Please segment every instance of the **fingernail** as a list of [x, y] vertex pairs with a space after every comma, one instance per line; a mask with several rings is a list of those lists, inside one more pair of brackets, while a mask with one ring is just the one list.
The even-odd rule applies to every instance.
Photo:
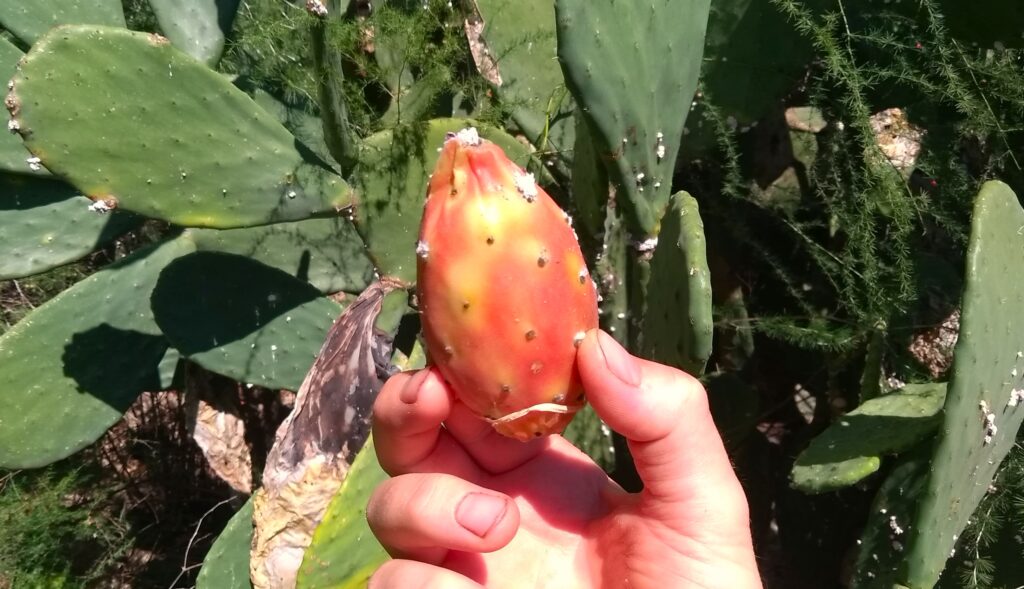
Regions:
[[631, 355], [613, 338], [603, 331], [598, 331], [598, 343], [604, 357], [608, 370], [620, 380], [629, 386], [636, 386], [640, 384], [640, 370], [635, 358]]
[[503, 517], [507, 510], [507, 501], [501, 497], [480, 493], [469, 493], [461, 500], [456, 509], [455, 517], [457, 522], [464, 528], [481, 538], [485, 537], [491, 530]]
[[426, 378], [429, 374], [429, 369], [424, 369], [419, 371], [410, 378], [403, 387], [398, 396], [402, 402], [410, 405], [416, 403], [421, 388]]

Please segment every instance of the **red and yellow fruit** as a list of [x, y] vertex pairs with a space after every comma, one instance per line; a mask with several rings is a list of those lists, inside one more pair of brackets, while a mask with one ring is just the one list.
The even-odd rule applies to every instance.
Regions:
[[448, 138], [431, 179], [418, 242], [418, 298], [429, 357], [467, 407], [492, 423], [499, 433], [521, 439], [562, 432], [585, 401], [576, 365], [576, 349], [584, 334], [598, 325], [597, 294], [569, 219], [553, 200], [497, 146], [478, 137], [475, 130], [469, 128]]

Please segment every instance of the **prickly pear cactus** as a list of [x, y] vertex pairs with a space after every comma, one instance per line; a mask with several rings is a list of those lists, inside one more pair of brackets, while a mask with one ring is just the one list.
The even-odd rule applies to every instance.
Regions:
[[49, 170], [60, 175], [105, 209], [120, 208], [181, 225], [226, 228], [304, 219], [316, 214], [333, 214], [352, 203], [349, 185], [321, 162], [308, 160], [296, 149], [294, 137], [276, 120], [220, 75], [172, 46], [162, 37], [118, 29], [89, 26], [67, 26], [55, 30], [36, 42], [18, 70], [5, 103], [11, 114], [10, 126], [21, 134], [28, 148]]
[[[0, 128], [0, 170], [22, 174], [48, 175], [47, 170], [40, 165], [24, 147], [21, 140], [16, 134], [3, 132]], [[13, 43], [0, 36], [0, 83], [6, 84], [15, 73], [17, 64], [24, 54]]]
[[295, 277], [308, 282], [325, 294], [340, 292], [359, 293], [367, 287], [373, 278], [373, 269], [362, 242], [351, 223], [346, 219], [337, 217], [280, 223], [258, 227], [224, 230], [192, 229], [189, 233], [198, 251], [212, 251], [242, 256], [288, 273]]
[[902, 588], [895, 584], [899, 567], [904, 558], [905, 543], [913, 528], [913, 516], [921, 496], [925, 492], [929, 471], [929, 447], [916, 448], [900, 457], [876, 493], [859, 541], [850, 587], [854, 589]]
[[449, 137], [431, 179], [417, 250], [418, 258], [417, 288], [424, 333], [431, 362], [436, 364], [464, 403], [476, 413], [490, 420], [499, 433], [520, 439], [561, 432], [585, 401], [575, 362], [576, 348], [587, 331], [597, 327], [597, 291], [566, 215], [536, 183], [533, 177], [511, 162], [497, 145], [481, 139], [472, 127]]
[[574, 105], [557, 61], [554, 4], [549, 0], [474, 0], [482, 21], [467, 20], [467, 32], [471, 37], [471, 48], [474, 33], [478, 31], [486, 45], [473, 52], [480, 68], [479, 51], [486, 51], [486, 56], [494, 61], [494, 73], [484, 75], [491, 80], [502, 99], [513, 107], [512, 116], [515, 122], [539, 151], [552, 153], [553, 159], [566, 157], [571, 152], [574, 141]]
[[913, 589], [931, 587], [936, 583], [958, 535], [990, 485], [996, 470], [1014, 443], [1024, 416], [1024, 291], [1016, 279], [1024, 259], [1024, 212], [1014, 192], [1002, 182], [987, 182], [982, 188], [975, 203], [970, 243], [968, 248], [960, 329], [942, 422], [931, 465], [932, 473], [914, 520], [901, 577], [904, 584]]
[[126, 26], [121, 0], [48, 0], [44, 2], [34, 2], [6, 1], [0, 4], [0, 26], [13, 34], [29, 46], [50, 29], [57, 26], [69, 24], [84, 24], [122, 27]]
[[240, 0], [148, 0], [162, 30], [175, 46], [199, 60], [211, 65], [218, 61], [224, 48], [225, 36], [229, 33]]
[[153, 314], [163, 333], [176, 349], [204, 368], [248, 384], [297, 391], [314, 362], [331, 325], [343, 309], [337, 302], [322, 296], [313, 286], [279, 270], [271, 268], [251, 259], [215, 252], [196, 252], [173, 262], [163, 270], [151, 297]]
[[796, 460], [792, 473], [792, 487], [808, 493], [819, 493], [835, 490], [852, 485], [878, 470], [883, 456], [901, 452], [929, 437], [941, 421], [941, 411], [945, 395], [945, 385], [940, 383], [908, 385], [902, 390], [864, 402], [854, 410], [843, 416], [813, 440], [810, 445]]
[[233, 516], [211, 547], [203, 561], [202, 567], [196, 581], [196, 589], [252, 589], [249, 577], [249, 556], [253, 525], [253, 500], [249, 499]]
[[36, 468], [64, 458], [92, 443], [117, 421], [142, 391], [160, 389], [159, 365], [169, 346], [153, 319], [148, 300], [161, 270], [176, 258], [193, 250], [189, 242], [173, 239], [139, 251], [94, 274], [40, 306], [0, 338], [0, 402], [6, 409], [0, 413], [0, 468]]
[[651, 276], [643, 321], [641, 350], [647, 358], [678, 367], [696, 376], [702, 374], [707, 360], [711, 353], [713, 325], [710, 274], [707, 262], [705, 237], [697, 203], [688, 193], [680, 192], [674, 196], [669, 212], [664, 219], [657, 247], [650, 263]]
[[669, 202], [673, 169], [688, 111], [687, 105], [695, 92], [700, 71], [710, 0], [556, 0], [558, 57], [573, 95], [592, 125], [612, 172], [612, 180], [631, 205], [626, 212], [634, 236], [643, 239], [656, 237], [661, 216]]
[[92, 202], [64, 183], [51, 179], [0, 173], [0, 253], [0, 280], [37, 274], [83, 257], [140, 224], [142, 218], [123, 212], [105, 214], [88, 210]]

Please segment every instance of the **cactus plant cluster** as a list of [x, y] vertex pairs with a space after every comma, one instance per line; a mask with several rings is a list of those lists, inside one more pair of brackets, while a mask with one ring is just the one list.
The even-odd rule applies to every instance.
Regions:
[[[5, 101], [11, 133], [0, 142], [0, 279], [28, 277], [77, 260], [144, 224], [160, 226], [161, 238], [95, 273], [33, 311], [0, 340], [0, 468], [33, 468], [64, 459], [96, 441], [142, 392], [172, 389], [180, 364], [189, 362], [242, 383], [298, 392], [294, 411], [279, 430], [260, 488], [215, 542], [198, 577], [197, 587], [360, 587], [386, 555], [370, 536], [361, 511], [370, 491], [383, 477], [367, 433], [373, 397], [389, 374], [429, 363], [438, 366], [463, 402], [502, 433], [519, 439], [560, 434], [581, 410], [568, 435], [604, 466], [629, 460], [585, 400], [573, 359], [585, 331], [602, 326], [637, 354], [702, 377], [716, 344], [715, 305], [728, 306], [729, 333], [742, 333], [749, 317], [706, 233], [699, 190], [677, 172], [680, 159], [700, 150], [689, 112], [698, 88], [731, 95], [723, 104], [744, 124], [756, 122], [779, 98], [809, 47], [788, 36], [763, 94], [734, 90], [735, 69], [765, 58], [748, 32], [781, 16], [757, 2], [581, 0], [387, 3], [389, 11], [437, 10], [465, 37], [472, 62], [511, 114], [505, 125], [474, 119], [489, 112], [478, 98], [417, 91], [420, 72], [398, 69], [401, 40], [362, 24], [360, 48], [380, 64], [386, 90], [375, 134], [350, 121], [351, 76], [363, 75], [330, 35], [340, 26], [365, 19], [358, 6], [335, 0], [288, 4], [307, 35], [317, 91], [314, 108], [301, 109], [275, 89], [217, 71], [239, 2], [150, 0], [166, 37], [127, 29], [119, 2], [62, 1], [0, 5], [0, 75], [9, 80]], [[866, 362], [863, 402], [816, 438], [796, 460], [790, 483], [804, 493], [824, 493], [866, 481], [895, 454], [905, 454], [880, 488], [875, 504], [897, 512], [905, 564], [872, 568], [861, 552], [857, 584], [869, 569], [915, 589], [935, 583], [950, 549], [1012, 443], [1024, 415], [1021, 294], [1006, 278], [1019, 258], [1024, 213], [1006, 184], [986, 184], [974, 212], [960, 339], [950, 383], [917, 384], [878, 397], [881, 348]], [[757, 420], [754, 394], [724, 360], [708, 382], [716, 420], [729, 425], [731, 446], [750, 435]], [[919, 506], [908, 504], [906, 484], [927, 498]], [[867, 529], [864, 546], [882, 546], [878, 530]]]

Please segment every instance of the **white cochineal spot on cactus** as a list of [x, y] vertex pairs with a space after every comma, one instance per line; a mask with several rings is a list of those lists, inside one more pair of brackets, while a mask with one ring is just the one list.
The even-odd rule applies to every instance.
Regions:
[[33, 157], [29, 157], [26, 161], [30, 169], [34, 171], [39, 171], [41, 168], [41, 162], [40, 158], [34, 156]]
[[104, 213], [108, 212], [114, 208], [111, 204], [104, 200], [98, 200], [89, 205], [88, 210], [93, 212]]
[[988, 445], [992, 443], [994, 437], [997, 433], [998, 429], [995, 423], [995, 414], [990, 409], [988, 403], [984, 400], [979, 401], [979, 409], [981, 410], [986, 428], [985, 435], [983, 439], [984, 445]]
[[902, 527], [899, 526], [897, 519], [895, 515], [891, 515], [889, 519], [889, 526], [893, 534], [897, 536], [902, 535], [904, 531]]
[[[476, 128], [474, 126], [469, 128], [463, 129], [454, 134], [454, 138], [459, 141], [462, 146], [477, 146], [481, 144], [482, 140]], [[451, 133], [449, 134], [448, 139], [453, 138]]]
[[574, 347], [579, 347], [585, 337], [585, 332], [579, 331], [574, 335], [573, 339], [573, 343]]
[[424, 260], [428, 258], [430, 250], [429, 244], [426, 241], [421, 240], [417, 241], [415, 252], [417, 256]]
[[658, 237], [652, 237], [645, 240], [634, 244], [637, 251], [642, 253], [651, 252], [657, 247], [658, 241]]
[[514, 179], [516, 188], [521, 195], [529, 202], [534, 202], [538, 194], [538, 190], [535, 178], [533, 173], [516, 173]]
[[318, 17], [326, 17], [328, 14], [328, 10], [321, 0], [307, 0], [306, 5], [306, 10], [311, 14]]
[[1013, 389], [1007, 404], [1008, 407], [1016, 407], [1020, 404], [1024, 403], [1024, 389]]
[[18, 120], [13, 118], [9, 119], [7, 127], [8, 127], [9, 132], [13, 133], [17, 133], [20, 129], [20, 124]]

